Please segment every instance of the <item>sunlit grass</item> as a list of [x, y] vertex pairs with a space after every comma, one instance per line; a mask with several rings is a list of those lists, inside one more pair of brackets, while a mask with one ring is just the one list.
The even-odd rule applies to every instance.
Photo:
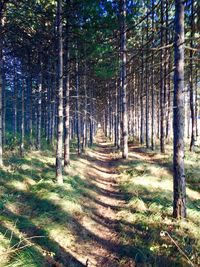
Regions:
[[[55, 261], [66, 266], [81, 266], [69, 255], [75, 255], [80, 258], [79, 251], [86, 243], [90, 244], [95, 237], [99, 238], [95, 230], [96, 222], [91, 219], [95, 208], [95, 201], [99, 201], [99, 195], [102, 191], [96, 185], [94, 180], [107, 177], [109, 169], [101, 165], [101, 161], [97, 164], [96, 160], [106, 161], [106, 155], [95, 146], [87, 150], [87, 154], [79, 158], [73, 153], [71, 159], [71, 165], [64, 170], [64, 186], [57, 186], [55, 179], [55, 155], [50, 151], [31, 151], [25, 154], [25, 158], [19, 158], [18, 154], [7, 154], [6, 166], [0, 170], [0, 193], [1, 197], [0, 206], [0, 266], [7, 266], [11, 267], [20, 266], [51, 266], [49, 261]], [[119, 241], [121, 245], [119, 266], [123, 266], [131, 259], [142, 266], [189, 266], [186, 260], [169, 238], [160, 235], [161, 231], [167, 231], [193, 262], [199, 265], [200, 237], [200, 222], [199, 157], [199, 153], [187, 153], [185, 160], [186, 165], [188, 220], [180, 222], [172, 219], [172, 195], [173, 191], [172, 176], [172, 154], [161, 155], [144, 148], [139, 151], [130, 152], [130, 160], [124, 161], [119, 160], [119, 155], [113, 151], [110, 155], [115, 159], [115, 163], [119, 177], [121, 192], [125, 195], [126, 205], [118, 211], [117, 216], [119, 224], [117, 228], [120, 237]], [[4, 255], [8, 248], [18, 243], [22, 235], [28, 238], [32, 236], [44, 236], [33, 241], [31, 245], [17, 252]], [[101, 176], [104, 171], [104, 177]]]
[[[76, 238], [71, 227], [73, 224], [73, 218], [77, 220], [83, 216], [83, 208], [81, 204], [82, 194], [88, 189], [84, 188], [85, 183], [78, 175], [76, 162], [72, 163], [72, 167], [68, 169], [74, 169], [74, 175], [64, 174], [64, 184], [62, 187], [57, 185], [55, 181], [55, 171], [54, 167], [55, 159], [54, 155], [49, 150], [49, 153], [45, 152], [31, 151], [26, 154], [24, 158], [20, 159], [19, 156], [14, 154], [7, 157], [6, 164], [8, 167], [0, 172], [0, 189], [1, 199], [0, 203], [1, 219], [2, 226], [1, 230], [0, 255], [1, 262], [0, 266], [39, 266], [49, 266], [47, 262], [47, 255], [51, 254], [56, 256], [59, 250], [58, 246], [71, 247], [76, 240]], [[40, 250], [28, 246], [21, 250], [11, 253], [7, 256], [6, 252], [9, 246], [13, 246], [19, 242], [21, 233], [25, 233], [28, 237], [33, 236], [44, 235], [43, 238], [37, 240], [33, 247], [37, 246]], [[7, 222], [15, 226], [14, 230], [8, 228]], [[72, 263], [71, 266], [77, 266]]]
[[[132, 243], [136, 246], [145, 247], [146, 250], [138, 251], [138, 260], [144, 264], [150, 262], [156, 266], [160, 266], [168, 262], [163, 256], [176, 262], [176, 266], [188, 266], [188, 260], [180, 253], [175, 245], [169, 237], [164, 237], [160, 236], [161, 231], [167, 231], [171, 237], [182, 249], [195, 264], [200, 264], [200, 193], [199, 188], [192, 185], [200, 181], [199, 162], [199, 156], [195, 153], [191, 153], [187, 152], [185, 161], [186, 165], [187, 197], [187, 212], [188, 216], [186, 221], [177, 221], [172, 218], [172, 205], [173, 187], [171, 167], [172, 163], [171, 155], [157, 156], [161, 154], [152, 155], [150, 151], [146, 156], [143, 152], [139, 156], [134, 152], [129, 154], [134, 159], [117, 167], [120, 174], [121, 189], [127, 196], [127, 203], [126, 208], [118, 213], [119, 220], [121, 221], [121, 241], [127, 243]], [[173, 266], [172, 262], [164, 266]]]

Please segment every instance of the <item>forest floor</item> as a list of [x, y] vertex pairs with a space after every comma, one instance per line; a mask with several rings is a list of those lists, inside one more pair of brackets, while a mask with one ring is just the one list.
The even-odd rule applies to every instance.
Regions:
[[12, 267], [21, 266], [34, 267], [38, 266], [103, 267], [166, 266], [200, 266], [200, 181], [199, 152], [186, 154], [187, 199], [188, 213], [188, 219], [181, 222], [172, 219], [172, 156], [169, 152], [163, 155], [135, 145], [130, 145], [130, 155], [128, 160], [122, 160], [120, 155], [106, 139], [100, 130], [96, 138], [96, 145], [79, 158], [75, 155], [72, 156], [71, 165], [65, 171], [63, 186], [59, 186], [55, 183], [54, 156], [53, 152], [47, 151], [40, 152], [34, 151], [28, 152], [24, 158], [20, 158], [14, 153], [7, 156], [6, 166], [0, 171], [0, 192], [2, 199], [0, 203], [0, 266]]

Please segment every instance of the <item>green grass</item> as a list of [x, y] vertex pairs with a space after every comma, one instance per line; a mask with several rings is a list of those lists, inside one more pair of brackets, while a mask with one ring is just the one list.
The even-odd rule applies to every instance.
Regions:
[[[82, 266], [73, 257], [60, 247], [60, 240], [65, 240], [65, 243], [73, 247], [74, 240], [73, 233], [78, 217], [83, 216], [83, 209], [81, 205], [82, 194], [87, 191], [87, 185], [78, 175], [72, 176], [64, 174], [64, 186], [58, 186], [55, 182], [54, 158], [51, 152], [32, 152], [27, 153], [25, 157], [20, 159], [18, 155], [13, 155], [5, 160], [6, 166], [0, 172], [0, 237], [3, 242], [0, 242], [0, 254], [1, 262], [0, 266], [51, 266], [48, 258], [57, 260], [65, 266], [67, 262], [71, 262], [71, 266]], [[12, 253], [6, 254], [10, 247], [18, 244], [22, 236], [24, 240], [19, 247], [23, 246], [27, 244], [27, 239], [35, 236], [43, 236], [40, 238], [31, 239], [31, 245]], [[51, 258], [49, 255], [55, 255]]]
[[[94, 158], [87, 156], [78, 157], [73, 153], [71, 165], [64, 174], [64, 186], [58, 186], [55, 181], [55, 154], [51, 151], [46, 150], [42, 152], [30, 151], [21, 159], [17, 153], [8, 153], [5, 162], [5, 167], [0, 170], [0, 267], [28, 266], [36, 267], [41, 266], [55, 266], [59, 264], [70, 267], [83, 266], [71, 252], [95, 240], [104, 246], [109, 250], [112, 245], [107, 241], [103, 240], [83, 226], [82, 221], [86, 216], [91, 220], [87, 223], [93, 223], [92, 217], [96, 211], [94, 203], [99, 203], [99, 194], [105, 194], [92, 180], [94, 172], [89, 176], [85, 176], [84, 171], [89, 166], [95, 168], [101, 166], [101, 160], [95, 162]], [[185, 159], [186, 168], [188, 217], [186, 221], [177, 221], [172, 218], [172, 154], [167, 154], [163, 156], [143, 148], [130, 153], [130, 161], [122, 161], [116, 158], [115, 163], [119, 177], [121, 192], [125, 197], [126, 203], [125, 207], [119, 209], [117, 215], [119, 222], [115, 227], [119, 235], [119, 245], [116, 249], [120, 259], [119, 266], [126, 266], [131, 258], [139, 266], [190, 266], [185, 258], [178, 250], [170, 238], [162, 235], [165, 230], [197, 267], [200, 263], [200, 200], [199, 153], [187, 153]], [[7, 253], [10, 248], [19, 244], [19, 248], [25, 245], [23, 249]], [[91, 150], [97, 150], [98, 146], [94, 146]]]
[[[178, 250], [172, 239], [176, 242], [193, 263], [199, 266], [200, 262], [200, 194], [199, 186], [200, 182], [199, 159], [199, 154], [186, 152], [185, 164], [186, 168], [187, 194], [187, 220], [181, 222], [177, 221], [172, 218], [172, 200], [173, 192], [172, 175], [171, 171], [172, 167], [172, 159], [170, 154], [158, 157], [157, 153], [147, 152], [148, 158], [145, 157], [145, 149], [139, 149], [135, 155], [134, 151], [130, 156], [132, 156], [132, 160], [128, 162], [124, 162], [117, 167], [120, 174], [121, 191], [126, 195], [127, 203], [126, 208], [119, 212], [118, 216], [121, 223], [120, 231], [121, 235], [121, 242], [125, 244], [132, 244], [136, 247], [141, 247], [135, 255], [136, 262], [140, 263], [144, 266], [190, 266], [187, 260]], [[167, 236], [162, 236], [160, 231], [165, 231], [170, 235], [171, 239]], [[141, 156], [138, 160], [138, 151]]]

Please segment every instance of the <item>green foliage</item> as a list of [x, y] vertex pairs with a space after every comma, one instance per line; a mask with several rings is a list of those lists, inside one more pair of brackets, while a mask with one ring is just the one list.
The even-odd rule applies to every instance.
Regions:
[[14, 133], [8, 132], [6, 132], [5, 137], [6, 144], [5, 149], [11, 151], [16, 149], [19, 148], [20, 140], [20, 136], [18, 133], [16, 137], [12, 134]]

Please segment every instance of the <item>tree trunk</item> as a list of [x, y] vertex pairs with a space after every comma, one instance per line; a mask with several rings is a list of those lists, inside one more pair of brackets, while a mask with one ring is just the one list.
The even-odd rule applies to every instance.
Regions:
[[[161, 49], [161, 54], [160, 73], [160, 149], [161, 153], [165, 153], [165, 103], [164, 90], [165, 92], [164, 84], [165, 76], [164, 78], [163, 72], [164, 60], [163, 49]], [[163, 28], [164, 24], [163, 20], [164, 16], [163, 8], [163, 0], [161, 0], [161, 48], [163, 45]]]
[[70, 82], [69, 63], [70, 54], [69, 53], [69, 27], [67, 24], [67, 36], [68, 36], [66, 52], [67, 53], [66, 64], [66, 73], [67, 71], [66, 78], [66, 82], [65, 101], [65, 116], [64, 125], [65, 129], [64, 148], [64, 165], [65, 167], [69, 165], [70, 163], [70, 112], [69, 114], [70, 108], [69, 98]]
[[[146, 78], [145, 76], [146, 80], [146, 115], [145, 113], [146, 117], [146, 147], [149, 148], [149, 80], [148, 65], [148, 61], [147, 56], [148, 58], [148, 53], [146, 53], [145, 66]], [[147, 27], [146, 38], [148, 41], [148, 34], [149, 36], [148, 30], [149, 32], [148, 27], [149, 29], [148, 24], [149, 24], [148, 15], [147, 16]], [[148, 9], [147, 12], [148, 14]]]
[[[194, 51], [190, 50], [190, 75], [189, 79], [190, 91], [190, 103], [191, 121], [191, 136], [190, 147], [190, 151], [192, 151], [194, 150], [195, 140], [195, 118], [194, 101], [194, 97], [193, 80], [193, 52]], [[190, 44], [191, 49], [193, 46], [194, 27], [194, 14], [193, 10], [194, 2], [193, 0], [191, 2], [191, 24], [190, 22], [191, 30], [190, 28], [191, 32], [190, 39], [191, 37]]]
[[196, 132], [196, 136], [197, 138], [199, 134], [198, 123], [198, 68], [196, 68], [196, 72], [195, 83], [195, 118]]
[[59, 52], [58, 59], [58, 75], [59, 79], [58, 92], [58, 112], [57, 133], [57, 139], [56, 158], [56, 173], [57, 183], [59, 184], [63, 184], [62, 167], [62, 161], [63, 155], [62, 157], [63, 143], [63, 47], [62, 26], [62, 0], [58, 0], [57, 2], [58, 14], [58, 47], [59, 45], [58, 54]]
[[90, 91], [90, 116], [89, 120], [90, 124], [90, 146], [94, 145], [93, 144], [93, 106], [92, 99], [93, 95], [92, 92], [92, 88]]
[[174, 191], [173, 214], [175, 218], [186, 218], [186, 187], [185, 183], [184, 162], [184, 0], [175, 0], [175, 32], [174, 55], [175, 64], [174, 75], [174, 107], [173, 120], [174, 142], [173, 170], [174, 172]]
[[14, 129], [14, 137], [17, 138], [17, 124], [18, 120], [17, 116], [17, 112], [18, 96], [18, 84], [17, 75], [16, 66], [17, 68], [16, 64], [16, 60], [14, 58], [14, 83], [13, 81], [14, 87], [14, 107], [13, 105], [14, 113], [14, 121], [13, 125]]
[[84, 68], [84, 82], [83, 80], [84, 86], [84, 110], [83, 114], [84, 112], [83, 125], [83, 150], [84, 152], [87, 145], [87, 78], [86, 74], [87, 70], [86, 62], [85, 61]]
[[141, 55], [142, 59], [141, 73], [140, 92], [140, 144], [142, 145], [144, 142], [144, 118], [143, 101], [143, 90], [144, 92], [143, 88], [144, 72], [144, 60], [143, 43], [143, 34], [142, 36], [142, 57]]
[[77, 151], [79, 156], [81, 153], [81, 148], [80, 131], [80, 111], [79, 94], [79, 68], [78, 55], [76, 55], [76, 127], [77, 143]]
[[[152, 78], [151, 79], [152, 83], [151, 88], [151, 149], [154, 150], [155, 148], [155, 137], [154, 128], [155, 124], [154, 119], [155, 121], [154, 114], [155, 113], [154, 110], [155, 110], [154, 103], [154, 67], [152, 67], [152, 70], [151, 74]], [[152, 38], [153, 48], [154, 46], [154, 0], [152, 0]], [[154, 65], [154, 51], [152, 51], [152, 55], [151, 62], [152, 66]]]
[[24, 121], [25, 110], [24, 95], [25, 88], [23, 87], [25, 86], [24, 83], [24, 79], [22, 78], [21, 99], [21, 136], [20, 151], [21, 157], [25, 156], [24, 155], [24, 140], [25, 132], [24, 123], [25, 119]]
[[38, 93], [37, 102], [38, 106], [36, 107], [38, 107], [37, 114], [37, 133], [36, 146], [37, 150], [40, 150], [41, 148], [41, 129], [42, 113], [42, 72], [41, 61], [38, 63], [40, 64], [39, 68], [40, 66], [40, 71], [38, 79]]
[[127, 61], [126, 56], [126, 43], [127, 39], [126, 34], [126, 0], [121, 0], [122, 4], [121, 19], [122, 26], [121, 24], [121, 71], [122, 99], [122, 138], [123, 142], [122, 153], [122, 157], [126, 159], [128, 158], [128, 129], [127, 110], [127, 101], [126, 97], [127, 93], [126, 91], [127, 85], [127, 74], [126, 65]]
[[[0, 37], [1, 35], [0, 42], [0, 167], [4, 166], [3, 165], [3, 134], [3, 114], [2, 91], [2, 75], [3, 59], [3, 45], [2, 36], [2, 32], [0, 32]], [[0, 16], [0, 29], [2, 29], [2, 19]]]

